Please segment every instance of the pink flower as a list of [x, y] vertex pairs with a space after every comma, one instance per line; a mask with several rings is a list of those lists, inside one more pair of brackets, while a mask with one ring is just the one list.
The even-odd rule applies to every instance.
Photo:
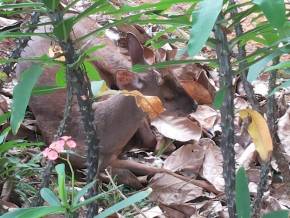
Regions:
[[50, 160], [56, 160], [58, 157], [58, 152], [50, 148], [47, 148], [42, 152], [44, 157], [46, 157]]
[[66, 145], [70, 148], [75, 148], [76, 146], [76, 142], [73, 140], [68, 140], [66, 143]]
[[51, 143], [53, 144], [50, 144], [49, 148], [53, 149], [54, 150], [59, 153], [64, 151], [64, 149], [65, 141], [63, 140], [60, 140], [56, 141]]

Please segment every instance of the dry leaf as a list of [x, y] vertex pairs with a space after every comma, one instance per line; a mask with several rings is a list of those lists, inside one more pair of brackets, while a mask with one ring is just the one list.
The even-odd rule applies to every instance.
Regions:
[[263, 161], [265, 161], [269, 160], [273, 147], [272, 140], [268, 126], [264, 118], [261, 114], [254, 110], [250, 109], [244, 109], [239, 112], [242, 119], [249, 117], [251, 118], [251, 122], [247, 128], [250, 135], [256, 147], [256, 149], [259, 154], [259, 155]]
[[290, 133], [289, 135], [290, 129], [290, 109], [288, 109], [284, 115], [279, 119], [278, 126], [278, 130], [277, 132], [279, 137], [281, 141], [282, 146], [285, 152], [288, 157], [289, 160], [290, 158]]
[[193, 140], [197, 141], [200, 139], [201, 135], [201, 127], [197, 125], [198, 124], [185, 117], [179, 117], [167, 115], [160, 115], [150, 123], [157, 128], [160, 133], [166, 137], [179, 141], [184, 142], [191, 140]]
[[124, 90], [123, 92], [122, 90], [122, 94], [126, 96], [131, 96], [135, 97], [136, 103], [138, 107], [142, 109], [142, 111], [148, 114], [150, 119], [153, 119], [163, 112], [165, 110], [161, 101], [157, 96], [146, 96], [141, 93], [140, 92], [135, 90], [133, 91], [128, 91]]
[[194, 143], [196, 144], [190, 144], [184, 145], [171, 154], [165, 161], [164, 164], [164, 168], [168, 169], [174, 172], [183, 170], [187, 171], [190, 170], [190, 172], [195, 173], [199, 173], [199, 171], [203, 163], [205, 152], [202, 147], [197, 144], [199, 143]]
[[200, 144], [204, 147], [205, 151], [205, 155], [204, 160], [202, 167], [202, 172], [201, 176], [203, 177], [212, 184], [213, 184], [215, 188], [219, 191], [223, 191], [224, 187], [224, 179], [222, 174], [223, 172], [222, 164], [223, 160], [221, 152], [219, 147], [216, 146], [214, 142], [210, 139], [206, 138], [204, 138]]
[[198, 82], [193, 80], [180, 80], [179, 82], [186, 92], [192, 99], [197, 101], [200, 104], [211, 104], [213, 101], [213, 99], [208, 90]]
[[186, 182], [171, 175], [167, 174], [156, 174], [152, 179], [150, 183], [150, 187], [154, 190], [151, 195], [151, 199], [155, 201], [160, 202], [166, 205], [175, 204], [182, 204], [195, 199], [198, 197], [202, 196], [202, 188], [201, 188], [190, 183]]
[[197, 110], [189, 115], [190, 117], [198, 121], [202, 127], [208, 130], [212, 129], [218, 118], [218, 114], [215, 110], [210, 107], [206, 105], [198, 105], [198, 106]]

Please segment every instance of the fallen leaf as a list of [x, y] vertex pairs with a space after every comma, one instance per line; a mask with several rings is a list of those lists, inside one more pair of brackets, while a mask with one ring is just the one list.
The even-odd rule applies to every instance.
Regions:
[[197, 141], [200, 139], [201, 135], [201, 127], [196, 123], [192, 121], [186, 117], [179, 117], [168, 115], [160, 115], [150, 123], [152, 125], [157, 128], [157, 129], [160, 133], [166, 137], [179, 141], [184, 142], [191, 140], [193, 140]]
[[194, 100], [195, 100], [200, 104], [211, 104], [213, 101], [213, 99], [208, 90], [198, 82], [194, 80], [180, 80], [179, 82], [188, 95]]
[[201, 188], [190, 183], [186, 182], [171, 175], [167, 174], [157, 174], [151, 179], [150, 183], [150, 187], [154, 190], [151, 195], [150, 198], [154, 201], [160, 202], [166, 205], [175, 204], [182, 204], [195, 199], [198, 197], [202, 196], [202, 188]]
[[218, 114], [215, 110], [210, 107], [206, 105], [198, 105], [197, 110], [189, 115], [190, 117], [191, 118], [198, 121], [202, 127], [208, 130], [212, 129], [214, 125], [218, 119]]
[[254, 110], [250, 109], [244, 109], [239, 112], [242, 119], [249, 117], [251, 118], [251, 122], [248, 127], [248, 131], [256, 147], [256, 149], [259, 154], [259, 155], [263, 161], [267, 161], [270, 158], [273, 147], [272, 140], [268, 126], [264, 118], [261, 114]]
[[203, 163], [205, 152], [201, 146], [197, 143], [193, 143], [195, 144], [190, 144], [184, 145], [171, 154], [165, 161], [164, 164], [164, 168], [168, 169], [174, 172], [179, 171], [188, 171], [188, 170], [192, 173], [199, 173], [199, 171]]
[[133, 91], [128, 91], [124, 90], [123, 92], [122, 90], [122, 94], [126, 96], [131, 96], [135, 97], [136, 102], [137, 106], [143, 110], [143, 112], [147, 113], [148, 114], [150, 119], [153, 119], [163, 112], [165, 110], [161, 101], [157, 96], [146, 96], [141, 93], [140, 92], [135, 90]]
[[290, 158], [290, 133], [289, 135], [290, 129], [290, 109], [288, 109], [284, 115], [279, 119], [278, 126], [278, 130], [277, 132], [279, 137], [281, 141], [282, 147], [283, 147], [285, 152], [288, 157], [289, 160]]
[[202, 167], [202, 171], [201, 176], [207, 180], [209, 182], [219, 191], [223, 191], [224, 189], [224, 179], [222, 174], [223, 172], [222, 164], [223, 160], [221, 152], [219, 147], [216, 146], [214, 142], [211, 139], [205, 138], [202, 141], [201, 145], [204, 147], [205, 153], [204, 161]]

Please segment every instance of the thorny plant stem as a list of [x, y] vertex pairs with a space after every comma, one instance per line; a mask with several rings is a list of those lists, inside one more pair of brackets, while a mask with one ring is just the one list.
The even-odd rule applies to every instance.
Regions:
[[221, 108], [221, 126], [222, 130], [221, 149], [223, 157], [223, 174], [225, 181], [225, 192], [229, 215], [230, 218], [236, 218], [235, 197], [235, 163], [234, 140], [234, 113], [233, 90], [233, 73], [231, 68], [229, 47], [226, 35], [223, 31], [220, 25], [220, 21], [222, 20], [222, 16], [220, 15], [217, 20], [214, 30], [215, 37], [217, 41], [216, 50], [217, 55], [219, 63], [220, 77], [220, 88], [224, 90], [225, 94], [223, 104]]
[[[78, 103], [82, 119], [83, 127], [84, 125], [85, 140], [88, 148], [87, 151], [87, 160], [88, 168], [87, 179], [87, 183], [91, 182], [97, 178], [98, 170], [98, 161], [99, 163], [98, 154], [99, 148], [98, 150], [99, 141], [97, 136], [96, 129], [94, 122], [94, 116], [92, 108], [93, 96], [91, 91], [90, 82], [88, 77], [82, 64], [78, 64], [79, 56], [76, 51], [72, 41], [69, 36], [66, 41], [59, 39], [59, 44], [62, 49], [63, 53], [65, 57], [67, 70], [67, 77], [71, 83], [73, 88], [73, 91], [76, 96]], [[87, 218], [93, 218], [97, 211], [97, 203], [93, 203], [88, 206]], [[63, 20], [62, 11], [50, 15], [52, 21], [56, 24]], [[88, 191], [88, 197], [91, 197], [97, 194], [97, 185]]]
[[[245, 61], [241, 61], [239, 65], [239, 69], [246, 69], [245, 71], [240, 74], [243, 86], [247, 96], [247, 98], [250, 104], [254, 110], [259, 111], [259, 106], [258, 102], [255, 97], [253, 88], [250, 83], [247, 79], [248, 70], [246, 61], [244, 60]], [[242, 60], [245, 59], [246, 55], [246, 52], [245, 45], [242, 45], [238, 44], [238, 57], [237, 55], [238, 60]], [[238, 37], [242, 35], [243, 34], [243, 30], [242, 26], [240, 22], [237, 22], [234, 26], [236, 37]], [[234, 17], [238, 14], [238, 10], [237, 7], [233, 7], [231, 11], [231, 16]], [[236, 4], [235, 0], [229, 0], [232, 6], [233, 5], [234, 6]]]
[[[22, 52], [27, 45], [31, 38], [32, 37], [25, 37], [16, 40], [16, 47], [12, 52], [9, 58], [9, 59], [13, 59], [18, 60], [16, 59], [20, 58]], [[38, 12], [33, 12], [31, 16], [31, 20], [30, 22], [31, 26], [29, 26], [27, 32], [34, 32], [34, 31], [37, 27], [37, 25], [36, 25], [39, 21], [40, 17], [40, 13]], [[7, 74], [8, 76], [12, 74], [10, 73], [13, 72], [16, 61], [12, 61], [14, 62], [7, 63], [3, 68], [3, 72]]]
[[[60, 123], [58, 127], [56, 135], [54, 137], [54, 141], [55, 141], [64, 134], [71, 109], [72, 108], [73, 94], [72, 85], [69, 78], [69, 76], [66, 72], [67, 87], [66, 96], [66, 101], [64, 110], [63, 114], [63, 118]], [[41, 188], [48, 187], [49, 185], [52, 169], [54, 165], [53, 161], [49, 160], [46, 165], [42, 174], [42, 179]], [[38, 206], [42, 205], [44, 201], [43, 200], [40, 195], [40, 192], [38, 192], [36, 198], [35, 202], [33, 206]]]
[[[276, 101], [275, 96], [273, 93], [271, 96], [271, 92], [276, 88], [276, 83], [277, 71], [273, 71], [270, 76], [269, 83], [269, 95], [267, 105], [267, 115], [268, 125], [272, 134], [273, 148], [273, 156], [277, 162], [278, 167], [281, 172], [282, 176], [287, 188], [287, 195], [290, 196], [290, 175], [289, 166], [288, 162], [283, 154], [284, 152], [282, 146], [281, 148], [281, 143], [277, 133], [277, 124], [276, 122], [278, 118], [278, 105]], [[275, 65], [279, 63], [279, 57], [277, 57], [277, 58], [273, 60], [273, 65]]]

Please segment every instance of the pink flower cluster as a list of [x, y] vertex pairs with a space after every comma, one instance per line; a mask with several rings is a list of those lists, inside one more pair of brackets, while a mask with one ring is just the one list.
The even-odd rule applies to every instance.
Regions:
[[52, 142], [49, 147], [48, 147], [42, 152], [44, 157], [46, 157], [50, 160], [55, 160], [58, 158], [59, 154], [65, 150], [65, 146], [67, 146], [69, 148], [75, 148], [76, 146], [76, 142], [69, 136], [61, 136], [59, 140]]

